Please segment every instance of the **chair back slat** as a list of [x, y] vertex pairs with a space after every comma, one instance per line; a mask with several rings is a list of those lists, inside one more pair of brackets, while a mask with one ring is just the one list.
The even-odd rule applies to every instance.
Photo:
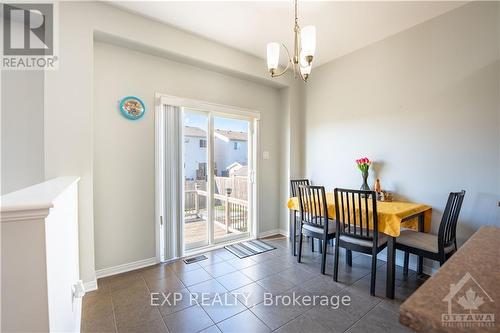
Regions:
[[290, 180], [290, 193], [291, 197], [297, 197], [298, 195], [298, 187], [301, 185], [306, 185], [306, 186], [310, 185], [310, 181], [307, 179], [297, 179], [295, 180]]
[[374, 191], [355, 190], [349, 189], [336, 188], [334, 191], [336, 216], [336, 232], [340, 235], [346, 235], [352, 237], [366, 240], [377, 241], [378, 237], [378, 220], [376, 194]]
[[456, 231], [458, 220], [462, 205], [465, 194], [464, 190], [458, 192], [450, 192], [447, 202], [441, 221], [438, 234], [438, 248], [440, 253], [444, 253], [444, 249], [455, 244], [456, 240]]
[[318, 186], [298, 185], [297, 190], [299, 199], [302, 223], [317, 227], [323, 228], [327, 233], [328, 223], [328, 211], [325, 188], [322, 186]]

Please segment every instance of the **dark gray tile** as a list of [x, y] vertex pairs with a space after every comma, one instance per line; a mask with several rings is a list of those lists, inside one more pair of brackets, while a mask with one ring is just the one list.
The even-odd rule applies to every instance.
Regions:
[[116, 325], [118, 331], [125, 331], [128, 329], [134, 330], [142, 326], [146, 326], [148, 322], [156, 321], [157, 320], [161, 320], [161, 316], [158, 308], [149, 304], [131, 304], [131, 305], [118, 309], [115, 312]]
[[215, 325], [211, 326], [199, 332], [200, 333], [221, 333], [221, 332], [217, 326], [218, 325]]
[[282, 326], [274, 332], [285, 333], [301, 333], [305, 332], [312, 333], [322, 333], [329, 332], [328, 328], [324, 327], [318, 322], [306, 316], [302, 315]]
[[237, 270], [235, 267], [226, 262], [222, 261], [221, 262], [206, 266], [204, 268], [211, 276], [216, 277], [222, 276], [228, 274]]
[[333, 281], [332, 276], [328, 275], [320, 275], [299, 285], [300, 287], [314, 295], [320, 295], [318, 296], [324, 295], [328, 296], [337, 295], [339, 291], [345, 288], [346, 286], [340, 283]]
[[223, 285], [227, 290], [231, 291], [242, 287], [253, 282], [254, 281], [239, 271], [234, 272], [217, 278], [217, 281]]
[[290, 289], [294, 287], [295, 285], [294, 283], [286, 279], [283, 279], [279, 274], [275, 274], [264, 279], [258, 280], [257, 283], [267, 290], [269, 292], [273, 294], [278, 294]]
[[224, 333], [261, 333], [270, 332], [270, 329], [259, 319], [250, 311], [246, 310], [217, 324], [220, 330]]
[[146, 333], [144, 332], [153, 333], [168, 333], [167, 327], [164, 323], [163, 319], [161, 317], [153, 320], [139, 322], [132, 325], [131, 326], [121, 327], [116, 331], [119, 333]]
[[202, 306], [196, 305], [166, 316], [164, 319], [170, 333], [186, 333], [197, 332], [207, 328], [213, 325], [214, 323], [201, 307]]
[[296, 308], [279, 305], [267, 305], [263, 302], [249, 309], [264, 323], [264, 324], [272, 330], [274, 330], [285, 324], [300, 315], [300, 313]]
[[[326, 305], [317, 305], [312, 309], [303, 315], [313, 320], [319, 322], [329, 330], [334, 331], [344, 331], [350, 327], [361, 318], [378, 303], [380, 302], [380, 299], [370, 296], [369, 293], [362, 293], [354, 289], [346, 289], [339, 293], [338, 298], [334, 298], [330, 304]], [[347, 296], [349, 297], [349, 305], [342, 305], [342, 297]]]
[[253, 280], [256, 281], [271, 275], [275, 273], [276, 271], [263, 263], [258, 263], [260, 264], [257, 264], [241, 270], [239, 271], [241, 272]]
[[288, 269], [279, 273], [279, 276], [283, 278], [284, 279], [288, 280], [296, 285], [300, 284], [306, 281], [310, 280], [319, 275], [319, 271], [318, 269], [318, 273], [314, 273], [307, 271], [303, 269], [298, 266], [296, 266]]
[[146, 282], [148, 289], [152, 292], [172, 291], [179, 290], [183, 289], [185, 287], [184, 285], [178, 277], [174, 274], [172, 275], [166, 276], [165, 278], [161, 279], [151, 279]]
[[202, 268], [201, 267], [201, 266], [196, 263], [187, 264], [182, 260], [178, 260], [168, 265], [171, 269], [177, 273], [179, 273], [191, 271]]
[[202, 307], [215, 323], [218, 323], [243, 311], [247, 309], [242, 303], [238, 301], [236, 297], [229, 293], [224, 294], [219, 294], [217, 295], [209, 301], [205, 302], [200, 302]]
[[225, 261], [237, 258], [239, 258], [233, 254], [229, 251], [223, 248], [221, 249], [220, 249], [213, 251], [213, 255], [214, 254], [223, 260]]
[[362, 318], [351, 327], [347, 332], [352, 333], [362, 333], [368, 331], [372, 333], [400, 332], [402, 333], [411, 332], [413, 331], [399, 323], [399, 314], [392, 311], [387, 310], [380, 306], [376, 306]]
[[179, 290], [179, 291], [164, 293], [157, 296], [158, 301], [154, 304], [158, 304], [158, 308], [162, 316], [167, 316], [171, 314], [182, 310], [192, 306], [197, 305], [196, 299], [192, 295], [187, 289]]
[[172, 268], [168, 265], [164, 264], [159, 264], [161, 265], [156, 265], [142, 270], [141, 273], [146, 282], [153, 280], [158, 280], [166, 278], [170, 276], [175, 275], [175, 273]]
[[197, 299], [207, 298], [213, 298], [217, 294], [223, 294], [229, 291], [220, 284], [216, 279], [210, 279], [212, 280], [205, 281], [188, 287], [189, 291], [191, 292], [193, 297]]
[[251, 307], [257, 304], [262, 302], [264, 299], [265, 293], [269, 293], [263, 287], [256, 283], [252, 283], [230, 292], [237, 297], [239, 301], [247, 307]]
[[225, 261], [223, 259], [210, 252], [207, 253], [203, 254], [208, 257], [207, 258], [207, 259], [197, 262], [198, 265], [202, 267], [204, 267]]
[[237, 258], [229, 260], [226, 262], [228, 263], [237, 269], [242, 269], [258, 264], [250, 257], [246, 257], [248, 258], [242, 258], [244, 259]]
[[113, 304], [115, 311], [130, 307], [136, 305], [145, 305], [150, 304], [150, 293], [144, 281], [143, 280], [143, 284], [134, 284], [128, 288], [124, 288], [111, 292], [111, 296]]
[[100, 279], [104, 288], [108, 291], [114, 291], [125, 288], [129, 288], [136, 285], [143, 285], [145, 282], [141, 273], [139, 272], [131, 272]]
[[204, 269], [200, 267], [198, 269], [190, 271], [186, 271], [178, 273], [178, 276], [184, 285], [188, 287], [192, 285], [212, 279], [212, 276], [207, 273]]

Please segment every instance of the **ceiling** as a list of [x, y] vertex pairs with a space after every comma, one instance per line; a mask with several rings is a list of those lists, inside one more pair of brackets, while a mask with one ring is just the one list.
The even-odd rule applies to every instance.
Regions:
[[[112, 4], [121, 8], [168, 24], [181, 29], [227, 45], [262, 58], [266, 57], [266, 43], [272, 41], [284, 42], [290, 50], [293, 46], [293, 1], [287, 1], [129, 1], [124, 2], [112, 2]], [[450, 1], [436, 2], [427, 1], [417, 2], [404, 1], [400, 2], [372, 2], [346, 1], [342, 2], [324, 1], [300, 1], [299, 6], [299, 24], [303, 26], [312, 24], [317, 28], [317, 45], [314, 66], [320, 65], [404, 30], [465, 4], [465, 2]]]

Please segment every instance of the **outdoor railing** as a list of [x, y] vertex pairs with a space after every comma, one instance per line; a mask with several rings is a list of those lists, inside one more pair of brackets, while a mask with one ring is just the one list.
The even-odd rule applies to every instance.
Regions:
[[[238, 231], [239, 232], [246, 232], [248, 227], [247, 223], [248, 219], [248, 201], [231, 197], [231, 191], [227, 190], [225, 195], [221, 194], [214, 194], [214, 220], [224, 226], [227, 233]], [[206, 205], [207, 191], [196, 189], [192, 190], [185, 190], [185, 202], [184, 206], [185, 216], [197, 218], [201, 218], [203, 214], [207, 212]]]

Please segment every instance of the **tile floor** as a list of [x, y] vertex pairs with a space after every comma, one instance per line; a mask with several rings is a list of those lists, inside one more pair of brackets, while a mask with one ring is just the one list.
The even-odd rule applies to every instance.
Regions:
[[[285, 237], [265, 240], [276, 246], [276, 250], [244, 259], [240, 259], [223, 249], [206, 253], [208, 259], [197, 263], [186, 265], [183, 261], [155, 266], [98, 280], [99, 289], [86, 295], [83, 302], [82, 331], [87, 332], [250, 332], [372, 332], [410, 332], [407, 328], [399, 324], [398, 318], [399, 304], [426, 280], [413, 272], [406, 277], [402, 275], [402, 268], [397, 268], [396, 300], [385, 299], [385, 262], [378, 261], [376, 297], [369, 296], [370, 272], [370, 257], [353, 253], [353, 267], [346, 266], [343, 253], [339, 270], [339, 283], [332, 280], [333, 255], [328, 254], [327, 275], [320, 275], [320, 255], [316, 252], [311, 252], [309, 244], [304, 243], [303, 262], [299, 264], [291, 253], [290, 244]], [[287, 295], [296, 297], [324, 295], [334, 300], [350, 296], [350, 305], [336, 308], [319, 304], [304, 304], [286, 305], [285, 299]], [[277, 306], [265, 305], [264, 298], [271, 293], [275, 299], [283, 300]], [[151, 295], [158, 295], [155, 306], [151, 306]], [[196, 295], [199, 302], [194, 301]]]

